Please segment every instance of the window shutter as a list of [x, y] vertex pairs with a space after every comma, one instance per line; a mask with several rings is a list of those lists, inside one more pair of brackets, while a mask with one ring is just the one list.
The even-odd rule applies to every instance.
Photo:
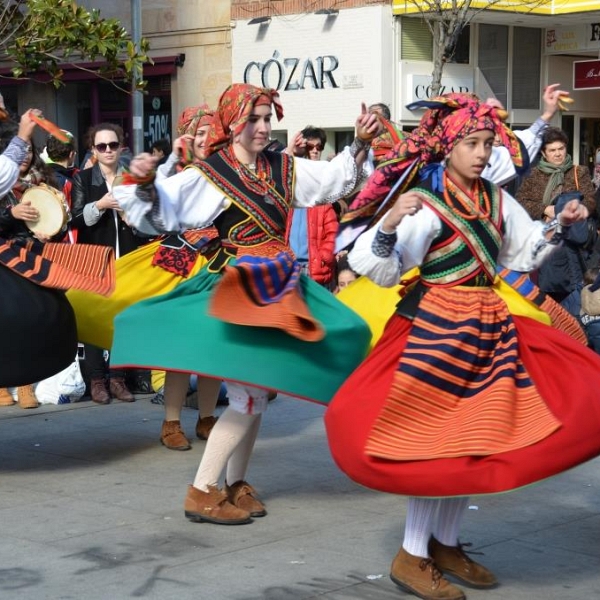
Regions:
[[431, 62], [433, 59], [433, 41], [431, 32], [426, 22], [422, 18], [412, 17], [414, 18], [403, 17], [401, 20], [401, 60], [407, 60], [426, 61]]

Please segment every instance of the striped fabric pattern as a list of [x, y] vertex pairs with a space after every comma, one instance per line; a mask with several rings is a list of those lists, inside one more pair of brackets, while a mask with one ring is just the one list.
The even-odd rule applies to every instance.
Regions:
[[114, 251], [111, 247], [82, 244], [43, 243], [36, 241], [15, 239], [0, 243], [0, 263], [22, 276], [39, 285], [65, 290], [73, 288], [108, 296], [114, 291], [115, 281]]
[[548, 436], [561, 425], [547, 407], [527, 373], [519, 357], [516, 330], [503, 301], [489, 288], [433, 288], [423, 297], [388, 397], [371, 431], [366, 447], [367, 455], [396, 460], [420, 460], [464, 456], [484, 456], [529, 446]]

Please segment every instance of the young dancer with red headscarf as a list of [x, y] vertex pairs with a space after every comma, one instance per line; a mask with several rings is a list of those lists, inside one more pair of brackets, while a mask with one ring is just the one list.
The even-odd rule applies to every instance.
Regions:
[[[302, 275], [288, 244], [290, 207], [308, 207], [320, 202], [333, 202], [353, 191], [368, 153], [369, 141], [381, 130], [376, 116], [369, 114], [364, 105], [356, 123], [357, 139], [331, 162], [312, 161], [263, 150], [270, 140], [272, 111], [281, 119], [282, 111], [277, 91], [236, 83], [223, 92], [208, 137], [208, 158], [163, 181], [151, 181], [152, 158], [144, 154], [132, 161], [131, 185], [122, 186], [116, 195], [130, 222], [145, 231], [174, 231], [213, 224], [220, 233], [221, 247], [202, 272], [164, 296], [139, 303], [117, 316], [113, 360], [123, 364], [135, 364], [196, 372], [227, 380], [229, 405], [212, 430], [199, 469], [185, 499], [185, 512], [189, 519], [224, 524], [241, 524], [266, 514], [266, 509], [245, 477], [270, 389], [325, 403], [365, 355], [370, 335], [363, 321], [317, 284]], [[225, 470], [225, 491], [220, 489], [219, 480]], [[349, 334], [354, 341], [348, 348]]]
[[420, 281], [399, 306], [371, 354], [338, 391], [324, 417], [332, 453], [339, 467], [361, 485], [386, 492], [409, 495], [404, 542], [392, 564], [391, 578], [401, 587], [424, 599], [462, 600], [465, 593], [442, 576], [448, 574], [471, 586], [486, 588], [497, 584], [492, 571], [468, 558], [458, 540], [459, 527], [471, 494], [495, 493], [515, 489], [564, 471], [600, 453], [600, 410], [595, 391], [600, 383], [600, 359], [591, 351], [561, 331], [530, 318], [510, 314], [503, 299], [495, 293], [497, 264], [523, 273], [534, 269], [559, 245], [567, 227], [587, 216], [587, 208], [573, 201], [550, 223], [533, 222], [513, 197], [480, 176], [488, 162], [497, 133], [518, 166], [521, 162], [520, 149], [513, 133], [503, 123], [504, 112], [465, 94], [451, 94], [409, 106], [428, 108], [416, 130], [408, 135], [381, 167], [374, 183], [379, 186], [407, 175], [398, 199], [377, 225], [360, 236], [348, 259], [352, 268], [383, 286], [396, 286], [402, 273], [420, 266]]

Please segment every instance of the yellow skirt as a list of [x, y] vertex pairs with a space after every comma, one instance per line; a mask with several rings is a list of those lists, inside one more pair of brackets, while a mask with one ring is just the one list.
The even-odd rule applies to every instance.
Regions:
[[156, 240], [116, 260], [116, 285], [113, 294], [108, 298], [92, 293], [75, 290], [67, 291], [67, 297], [75, 312], [76, 317], [79, 341], [92, 344], [109, 350], [112, 345], [114, 332], [113, 321], [116, 315], [130, 306], [142, 300], [169, 292], [180, 283], [195, 275], [208, 261], [203, 255], [199, 254], [192, 270], [187, 278], [168, 271], [158, 266], [152, 265], [153, 258], [162, 241]]

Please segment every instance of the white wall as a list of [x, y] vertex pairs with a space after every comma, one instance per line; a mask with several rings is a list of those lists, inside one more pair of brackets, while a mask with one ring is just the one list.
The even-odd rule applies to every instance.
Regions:
[[[269, 25], [249, 25], [247, 21], [237, 21], [232, 32], [232, 82], [241, 82], [248, 63], [255, 62], [264, 65], [278, 52], [276, 59], [283, 68], [284, 79], [296, 84], [303, 64], [309, 59], [316, 67], [319, 57], [334, 56], [340, 61], [332, 74], [338, 87], [334, 88], [328, 82], [317, 90], [307, 79], [304, 89], [285, 90], [285, 81], [280, 93], [285, 115], [280, 124], [273, 123], [273, 131], [287, 131], [290, 136], [308, 124], [329, 129], [353, 128], [354, 122], [360, 111], [361, 101], [368, 104], [381, 101], [391, 102], [393, 78], [390, 56], [392, 45], [392, 20], [390, 6], [379, 6], [342, 10], [335, 17], [311, 14], [290, 15], [282, 17], [273, 17]], [[267, 70], [269, 87], [277, 87], [277, 65], [272, 62]], [[261, 85], [259, 71], [253, 66], [249, 83]], [[290, 80], [292, 58], [299, 59], [296, 71]]]

